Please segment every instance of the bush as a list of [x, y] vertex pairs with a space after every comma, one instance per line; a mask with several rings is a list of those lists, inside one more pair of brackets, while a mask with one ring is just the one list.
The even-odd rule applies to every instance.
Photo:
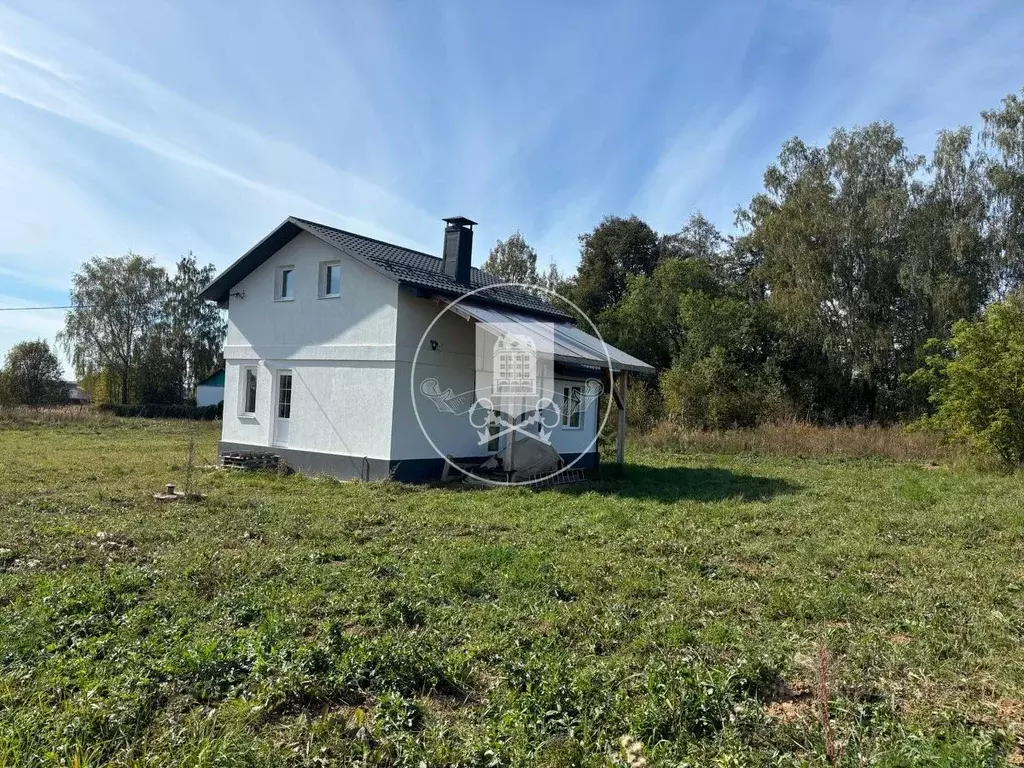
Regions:
[[911, 376], [911, 382], [928, 388], [930, 401], [936, 408], [935, 414], [922, 421], [966, 443], [976, 451], [996, 456], [1004, 463], [1015, 465], [1024, 461], [1024, 324], [1024, 299], [1016, 294], [1003, 302], [990, 305], [978, 321], [960, 321], [954, 325], [951, 338], [945, 344], [933, 338], [928, 344], [925, 365]]
[[61, 365], [45, 340], [19, 342], [13, 346], [7, 354], [4, 369], [0, 371], [0, 403], [8, 405], [47, 406], [68, 403], [68, 386], [61, 379]]
[[120, 417], [134, 417], [197, 420], [202, 421], [212, 421], [222, 418], [223, 410], [223, 402], [216, 405], [205, 406], [201, 407], [181, 404], [120, 404], [105, 403], [98, 407], [102, 411], [111, 412]]
[[749, 372], [730, 362], [721, 347], [714, 347], [710, 353], [691, 365], [678, 363], [662, 375], [660, 383], [666, 410], [669, 418], [687, 427], [712, 428], [747, 427], [778, 418], [783, 413], [781, 388], [767, 371]]
[[663, 417], [663, 404], [661, 395], [658, 389], [656, 380], [652, 381], [638, 377], [629, 381], [626, 394], [627, 414], [630, 426], [643, 431], [649, 430]]

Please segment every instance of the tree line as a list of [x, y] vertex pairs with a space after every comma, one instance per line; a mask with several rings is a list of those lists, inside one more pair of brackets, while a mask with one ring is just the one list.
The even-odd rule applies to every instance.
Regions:
[[[1018, 386], [1024, 329], [1024, 89], [981, 115], [983, 127], [941, 130], [929, 156], [912, 153], [891, 122], [836, 129], [822, 147], [793, 137], [763, 174], [763, 188], [735, 212], [735, 230], [727, 234], [696, 212], [674, 232], [659, 233], [637, 216], [608, 216], [579, 238], [580, 259], [575, 273], [564, 277], [554, 265], [540, 271], [535, 250], [519, 231], [494, 246], [483, 269], [506, 279], [555, 290], [591, 319], [609, 342], [655, 365], [658, 375], [632, 388], [645, 420], [667, 418], [689, 427], [748, 426], [787, 417], [825, 424], [890, 423], [926, 417], [952, 432], [973, 436], [1004, 457], [1024, 456], [1024, 383]], [[73, 278], [70, 311], [58, 340], [85, 384], [104, 399], [124, 403], [180, 403], [189, 400], [196, 383], [220, 366], [225, 325], [220, 310], [198, 298], [200, 290], [214, 275], [214, 265], [200, 266], [190, 253], [169, 273], [149, 259], [130, 253], [88, 261]], [[60, 369], [48, 348], [18, 345], [0, 377], [0, 397], [53, 398], [58, 389], [32, 384]]]
[[764, 188], [736, 212], [736, 232], [725, 234], [698, 212], [673, 233], [658, 233], [638, 216], [609, 216], [579, 238], [580, 261], [573, 277], [546, 279], [536, 273], [536, 255], [519, 233], [497, 245], [485, 267], [511, 278], [550, 285], [592, 319], [608, 341], [658, 368], [657, 379], [645, 383], [660, 414], [695, 427], [745, 426], [784, 417], [829, 424], [901, 421], [918, 417], [936, 409], [936, 382], [914, 372], [934, 364], [935, 347], [951, 339], [957, 322], [978, 321], [985, 309], [1018, 292], [1024, 270], [1024, 90], [982, 114], [983, 128], [941, 130], [929, 157], [912, 153], [891, 122], [835, 130], [824, 147], [791, 138], [764, 173]]
[[[219, 308], [199, 298], [200, 291], [215, 277], [215, 265], [200, 266], [192, 252], [178, 260], [172, 273], [157, 264], [154, 259], [129, 252], [123, 256], [91, 258], [74, 274], [64, 328], [57, 336], [58, 347], [70, 358], [80, 385], [90, 393], [95, 403], [179, 405], [192, 402], [196, 384], [221, 367], [226, 323]], [[21, 342], [10, 349], [0, 374], [0, 404], [53, 405], [69, 401], [69, 383], [62, 381], [61, 362], [45, 340]]]
[[131, 252], [117, 257], [95, 257], [84, 264], [72, 278], [71, 305], [57, 339], [83, 383], [100, 400], [124, 404], [133, 403], [175, 404], [188, 402], [193, 396], [196, 384], [221, 366], [226, 323], [219, 308], [199, 298], [200, 292], [216, 273], [215, 265], [200, 266], [192, 253], [180, 258], [171, 274], [152, 259]]

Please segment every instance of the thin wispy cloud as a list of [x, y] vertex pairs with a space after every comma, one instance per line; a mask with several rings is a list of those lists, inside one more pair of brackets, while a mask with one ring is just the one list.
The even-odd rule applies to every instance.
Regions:
[[[327, 214], [393, 237], [395, 232], [365, 220], [359, 212], [384, 206], [398, 209], [402, 214], [417, 213], [404, 199], [362, 178], [325, 165], [306, 152], [286, 142], [268, 138], [241, 124], [222, 118], [100, 54], [52, 34], [20, 14], [0, 7], [0, 55], [29, 66], [0, 68], [0, 95], [139, 147], [200, 174], [213, 175], [285, 210], [298, 208], [316, 214]], [[15, 48], [17, 38], [25, 39], [51, 55], [63, 55], [74, 61], [80, 77], [51, 76], [64, 70], [43, 64], [35, 52]], [[312, 200], [304, 189], [326, 193]], [[332, 199], [347, 205], [338, 211], [331, 206]]]
[[[1024, 57], [1015, 35], [1024, 24], [1024, 7], [1016, 0], [845, 3], [825, 0], [735, 0], [718, 4], [610, 1], [581, 5], [526, 4], [249, 2], [0, 0], [0, 253], [0, 292], [5, 302], [64, 303], [71, 272], [86, 258], [135, 250], [169, 264], [188, 249], [223, 267], [288, 214], [298, 214], [433, 252], [440, 248], [440, 217], [461, 213], [478, 219], [477, 262], [495, 240], [519, 228], [537, 247], [541, 260], [571, 271], [578, 256], [577, 237], [607, 214], [639, 214], [660, 230], [675, 229], [697, 209], [728, 230], [735, 206], [747, 202], [783, 141], [794, 135], [822, 142], [835, 125], [892, 119], [918, 152], [928, 152], [936, 129], [978, 121], [978, 112], [1024, 84]], [[51, 337], [61, 322], [57, 314], [0, 313], [0, 354], [21, 337]]]
[[690, 212], [687, 207], [699, 201], [717, 197], [721, 183], [720, 172], [722, 167], [727, 165], [738, 143], [753, 126], [761, 106], [761, 97], [755, 93], [724, 112], [715, 110], [700, 116], [691, 124], [686, 125], [665, 150], [643, 182], [641, 195], [633, 202], [632, 209], [643, 212], [648, 224], [662, 231], [676, 231]]

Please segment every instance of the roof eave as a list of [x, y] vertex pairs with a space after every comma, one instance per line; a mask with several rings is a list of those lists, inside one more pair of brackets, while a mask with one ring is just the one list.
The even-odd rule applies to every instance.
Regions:
[[293, 217], [289, 217], [212, 280], [199, 294], [202, 299], [215, 302], [224, 309], [231, 290], [278, 250], [305, 229], [294, 221]]
[[[602, 373], [610, 369], [608, 365], [596, 362], [592, 365], [583, 364], [576, 358], [556, 354], [554, 357], [555, 362], [565, 366], [569, 369], [581, 372], [589, 371]], [[611, 369], [612, 373], [629, 372], [643, 374], [652, 374], [656, 372], [654, 368], [649, 366], [642, 366], [626, 363], [616, 363], [612, 364]]]
[[[526, 308], [521, 305], [508, 302], [497, 301], [474, 295], [472, 301], [499, 306], [508, 310], [530, 315], [549, 320], [568, 323], [575, 325], [576, 319], [552, 307], [551, 311]], [[401, 280], [400, 283], [404, 286], [415, 291], [417, 295], [446, 301], [452, 298], [459, 299], [465, 297], [471, 292], [480, 290], [480, 287], [460, 292], [456, 290], [448, 291], [438, 288], [426, 289], [414, 282]]]

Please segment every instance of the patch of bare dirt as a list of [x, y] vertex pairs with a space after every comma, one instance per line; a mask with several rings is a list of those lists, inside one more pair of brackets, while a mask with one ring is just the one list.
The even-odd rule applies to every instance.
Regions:
[[995, 703], [994, 710], [994, 715], [996, 722], [1007, 727], [1011, 727], [1024, 728], [1024, 701], [1013, 699], [1000, 699]]
[[769, 694], [765, 710], [770, 717], [787, 722], [793, 722], [799, 720], [813, 718], [813, 692], [811, 687], [807, 682], [799, 680], [787, 681], [781, 679], [776, 681]]

